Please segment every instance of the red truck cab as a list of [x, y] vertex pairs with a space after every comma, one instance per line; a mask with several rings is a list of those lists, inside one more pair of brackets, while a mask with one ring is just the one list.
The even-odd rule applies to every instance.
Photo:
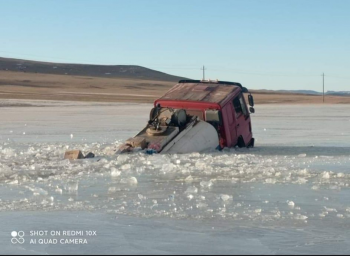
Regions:
[[250, 108], [248, 109], [243, 93], [248, 93], [248, 90], [239, 83], [231, 82], [207, 80], [181, 80], [163, 96], [154, 102], [154, 107], [158, 106], [179, 109], [185, 109], [188, 114], [196, 116], [205, 121], [213, 125], [217, 131], [219, 136], [219, 143], [221, 148], [228, 147], [254, 147], [254, 142], [250, 114], [254, 112], [254, 102], [253, 97], [250, 93], [248, 96]]

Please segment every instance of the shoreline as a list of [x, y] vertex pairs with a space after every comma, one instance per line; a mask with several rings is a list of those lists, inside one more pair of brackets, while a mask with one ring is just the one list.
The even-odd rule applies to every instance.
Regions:
[[[114, 102], [141, 103], [152, 103], [158, 98], [165, 94], [168, 90], [174, 86], [177, 82], [161, 81], [157, 80], [91, 77], [85, 76], [72, 76], [25, 73], [4, 71], [0, 71], [0, 99], [29, 100], [44, 100], [63, 101], [86, 102], [101, 102], [110, 103]], [[325, 95], [325, 103], [323, 103], [322, 95], [314, 95], [294, 93], [269, 92], [262, 90], [257, 90], [251, 89], [256, 104], [289, 104], [293, 105], [298, 104], [316, 105], [333, 104], [350, 104], [350, 96], [339, 96]]]
[[[0, 90], [0, 100], [19, 101], [49, 101], [66, 102], [107, 103], [128, 103], [133, 104], [137, 103], [152, 104], [160, 95], [155, 96], [127, 93], [129, 94], [124, 93], [120, 94], [114, 93], [109, 94], [88, 92], [81, 93], [77, 92], [49, 93], [42, 93], [10, 92], [4, 92]], [[325, 102], [323, 102], [321, 96], [308, 95], [282, 94], [275, 95], [273, 94], [269, 94], [251, 93], [254, 97], [256, 105], [318, 105], [350, 105], [350, 97], [344, 96], [329, 96], [325, 97]], [[317, 99], [316, 97], [321, 98], [321, 99]]]

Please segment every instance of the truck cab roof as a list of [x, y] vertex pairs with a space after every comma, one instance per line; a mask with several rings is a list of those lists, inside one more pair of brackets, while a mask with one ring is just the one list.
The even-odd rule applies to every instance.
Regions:
[[221, 105], [234, 93], [235, 95], [237, 90], [247, 92], [248, 90], [239, 83], [213, 80], [181, 80], [164, 95], [157, 101], [184, 101], [213, 103]]

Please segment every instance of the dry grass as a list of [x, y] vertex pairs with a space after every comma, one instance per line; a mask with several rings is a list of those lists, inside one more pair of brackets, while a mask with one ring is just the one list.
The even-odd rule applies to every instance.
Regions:
[[[38, 74], [4, 71], [0, 71], [0, 98], [5, 99], [29, 99], [52, 100], [86, 101], [107, 102], [141, 102], [150, 103], [162, 95], [175, 84], [174, 82], [130, 79], [114, 78], [106, 78], [79, 76]], [[297, 94], [265, 93], [265, 92], [253, 91], [256, 104], [322, 104], [322, 96], [317, 96]], [[335, 104], [350, 104], [350, 97], [332, 96], [326, 96], [326, 103]]]

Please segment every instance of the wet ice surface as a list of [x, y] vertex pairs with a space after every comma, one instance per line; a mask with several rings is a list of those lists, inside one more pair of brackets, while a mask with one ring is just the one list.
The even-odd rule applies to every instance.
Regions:
[[[226, 149], [221, 152], [163, 155], [147, 155], [142, 152], [130, 155], [113, 155], [113, 148], [140, 130], [146, 123], [150, 106], [146, 104], [116, 104], [72, 103], [24, 101], [19, 103], [2, 100], [0, 111], [0, 220], [2, 228], [0, 235], [0, 245], [10, 253], [201, 253], [231, 254], [242, 253], [258, 254], [267, 253], [322, 253], [342, 254], [347, 252], [350, 244], [350, 202], [349, 198], [350, 168], [350, 106], [339, 105], [331, 106], [256, 106], [256, 113], [252, 117], [256, 149]], [[8, 238], [11, 230], [21, 230], [70, 228], [73, 222], [76, 228], [97, 230], [100, 235], [85, 246], [38, 246], [26, 244], [19, 246], [9, 245]], [[66, 149], [81, 149], [84, 153], [95, 152], [96, 158], [76, 161], [62, 160]]]

